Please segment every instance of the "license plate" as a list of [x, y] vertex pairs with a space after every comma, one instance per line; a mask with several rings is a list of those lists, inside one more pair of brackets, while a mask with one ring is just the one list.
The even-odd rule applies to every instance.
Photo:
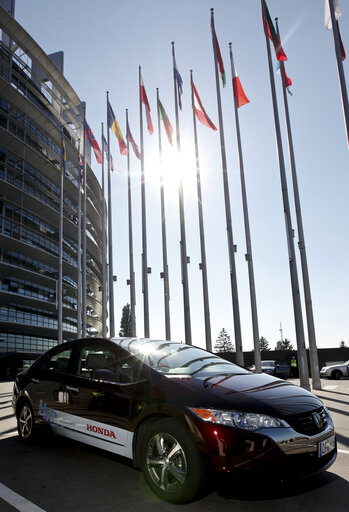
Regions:
[[318, 456], [321, 457], [325, 455], [331, 451], [335, 448], [335, 436], [333, 433], [333, 435], [322, 441], [318, 444]]

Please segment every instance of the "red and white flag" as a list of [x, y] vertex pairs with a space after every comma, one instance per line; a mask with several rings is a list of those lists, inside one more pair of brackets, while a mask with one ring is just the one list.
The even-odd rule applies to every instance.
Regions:
[[196, 90], [194, 83], [191, 85], [193, 86], [194, 102], [194, 109], [197, 117], [200, 122], [206, 126], [214, 130], [218, 130], [217, 129], [207, 114], [203, 106], [199, 96]]
[[[339, 28], [338, 20], [341, 15], [342, 15], [342, 11], [338, 0], [333, 0], [334, 11], [335, 13], [335, 18], [338, 32], [341, 54], [341, 59], [345, 61], [346, 55], [346, 53], [342, 41]], [[332, 23], [331, 15], [330, 11], [329, 0], [325, 0], [325, 26], [327, 30], [331, 30], [333, 28]]]
[[233, 59], [232, 52], [230, 51], [231, 64], [232, 70], [232, 78], [234, 97], [236, 98], [237, 104], [237, 109], [245, 104], [249, 103], [249, 100], [245, 94], [240, 80], [237, 72], [235, 66]]

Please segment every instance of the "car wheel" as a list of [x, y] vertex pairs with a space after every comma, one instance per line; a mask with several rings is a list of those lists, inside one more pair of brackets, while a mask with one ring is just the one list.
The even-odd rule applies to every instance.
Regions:
[[28, 443], [33, 441], [35, 437], [36, 429], [34, 415], [32, 407], [28, 401], [23, 401], [20, 405], [17, 414], [17, 426], [19, 437], [22, 442]]
[[178, 421], [171, 418], [164, 418], [150, 425], [142, 437], [141, 456], [143, 474], [150, 488], [161, 498], [169, 502], [179, 504], [186, 503], [194, 499], [199, 494], [204, 482], [204, 468], [202, 458], [193, 439], [183, 425]]
[[332, 372], [331, 377], [336, 380], [339, 380], [341, 378], [342, 374], [339, 370], [336, 370]]

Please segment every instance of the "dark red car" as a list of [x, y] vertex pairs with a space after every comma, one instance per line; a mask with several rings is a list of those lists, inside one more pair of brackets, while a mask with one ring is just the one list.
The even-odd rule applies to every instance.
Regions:
[[13, 406], [18, 422], [18, 432], [22, 441], [29, 442], [38, 434], [41, 426], [49, 426], [56, 433], [132, 459], [136, 467], [141, 467], [148, 484], [159, 497], [174, 503], [184, 503], [198, 496], [203, 487], [207, 467], [223, 472], [238, 472], [263, 471], [280, 474], [313, 475], [329, 467], [336, 459], [336, 439], [332, 420], [328, 411], [316, 396], [299, 387], [269, 375], [253, 373], [199, 348], [175, 342], [130, 338], [90, 339], [72, 341], [58, 346], [45, 353], [27, 370], [18, 375], [14, 384]]

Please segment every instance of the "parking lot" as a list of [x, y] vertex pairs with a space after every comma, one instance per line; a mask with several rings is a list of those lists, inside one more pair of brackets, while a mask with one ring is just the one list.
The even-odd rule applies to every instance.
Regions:
[[11, 407], [12, 383], [0, 383], [0, 512], [9, 512], [17, 510], [24, 512], [55, 512], [68, 511], [81, 512], [138, 511], [172, 511], [181, 508], [187, 511], [228, 511], [289, 512], [293, 511], [342, 512], [348, 510], [349, 498], [349, 378], [338, 381], [322, 380], [322, 390], [315, 392], [331, 412], [335, 424], [338, 444], [338, 457], [333, 466], [327, 471], [310, 480], [286, 482], [256, 476], [250, 479], [227, 476], [212, 477], [205, 495], [196, 502], [181, 506], [167, 504], [153, 495], [145, 483], [141, 472], [134, 469], [128, 460], [58, 437], [46, 437], [39, 443], [30, 447], [20, 444], [17, 437], [16, 424]]

